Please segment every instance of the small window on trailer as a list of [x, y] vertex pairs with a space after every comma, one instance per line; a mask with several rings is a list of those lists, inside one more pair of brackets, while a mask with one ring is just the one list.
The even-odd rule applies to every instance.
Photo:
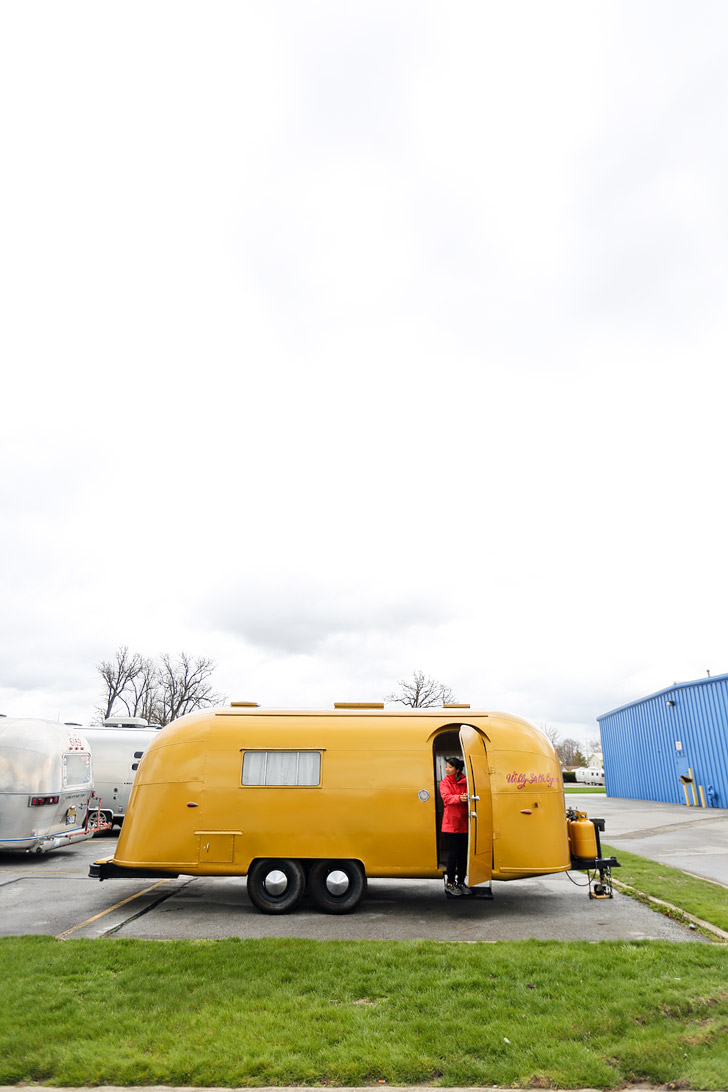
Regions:
[[321, 755], [320, 751], [244, 751], [243, 759], [242, 786], [276, 786], [280, 787], [307, 786], [316, 786], [320, 785]]

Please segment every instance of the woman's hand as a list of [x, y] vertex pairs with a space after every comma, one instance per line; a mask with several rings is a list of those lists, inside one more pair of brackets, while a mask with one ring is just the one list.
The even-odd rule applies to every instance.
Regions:
[[468, 797], [468, 793], [462, 793], [460, 797], [461, 802], [467, 802]]

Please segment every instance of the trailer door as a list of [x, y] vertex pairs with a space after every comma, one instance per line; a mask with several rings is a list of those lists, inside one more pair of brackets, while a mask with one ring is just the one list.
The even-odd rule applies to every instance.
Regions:
[[463, 725], [458, 733], [464, 758], [469, 800], [468, 843], [468, 885], [472, 886], [492, 880], [492, 808], [490, 778], [485, 743], [481, 735], [468, 725]]

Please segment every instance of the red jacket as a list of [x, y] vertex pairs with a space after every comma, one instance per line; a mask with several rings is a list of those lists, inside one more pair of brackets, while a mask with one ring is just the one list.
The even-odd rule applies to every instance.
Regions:
[[441, 828], [443, 832], [454, 833], [468, 833], [468, 802], [461, 802], [460, 795], [468, 791], [466, 777], [462, 775], [457, 779], [451, 776], [446, 776], [440, 783], [440, 793], [445, 806]]

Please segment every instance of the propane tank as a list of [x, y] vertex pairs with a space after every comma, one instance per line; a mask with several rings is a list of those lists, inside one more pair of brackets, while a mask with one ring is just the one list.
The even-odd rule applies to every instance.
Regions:
[[587, 817], [585, 813], [575, 812], [576, 818], [567, 822], [570, 847], [572, 856], [581, 859], [595, 859], [598, 855], [596, 835], [594, 825]]

